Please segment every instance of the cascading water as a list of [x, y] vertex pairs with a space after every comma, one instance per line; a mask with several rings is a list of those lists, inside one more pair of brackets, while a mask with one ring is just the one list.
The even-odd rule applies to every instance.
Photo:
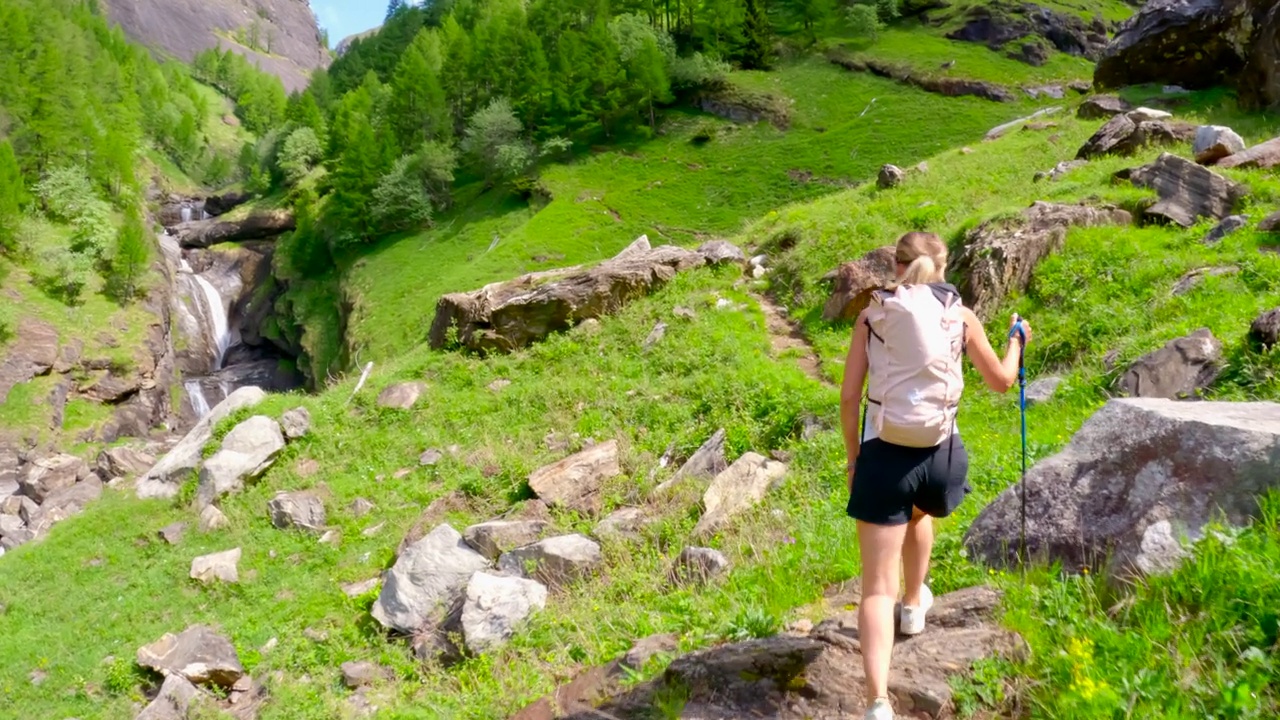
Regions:
[[192, 380], [184, 383], [184, 387], [191, 402], [192, 408], [198, 418], [202, 418], [209, 414], [211, 409], [204, 394], [203, 388], [198, 380]]
[[[227, 351], [231, 345], [228, 311], [217, 288], [205, 278], [195, 273], [185, 259], [181, 259], [180, 272], [190, 274], [200, 292], [204, 306], [203, 318], [207, 318], [207, 330], [214, 356], [210, 368], [211, 374], [223, 369]], [[200, 379], [191, 379], [184, 383], [193, 410], [198, 418], [202, 418], [210, 412], [211, 408]], [[224, 396], [229, 392], [225, 382], [219, 382]]]

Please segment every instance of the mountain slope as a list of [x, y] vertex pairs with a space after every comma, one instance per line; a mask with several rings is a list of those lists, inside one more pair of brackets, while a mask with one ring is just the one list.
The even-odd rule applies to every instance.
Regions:
[[281, 79], [289, 92], [305, 88], [314, 69], [327, 67], [331, 59], [321, 40], [315, 16], [306, 0], [105, 0], [110, 20], [121, 25], [131, 39], [190, 63], [200, 51], [220, 45], [231, 48]]

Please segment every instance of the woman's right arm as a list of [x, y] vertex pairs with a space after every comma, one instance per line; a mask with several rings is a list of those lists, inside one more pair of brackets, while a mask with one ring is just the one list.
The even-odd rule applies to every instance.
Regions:
[[[1017, 382], [1019, 358], [1024, 342], [1023, 337], [1015, 333], [1011, 338], [1003, 361], [997, 356], [988, 339], [981, 322], [969, 308], [963, 310], [966, 326], [966, 338], [968, 355], [989, 388], [996, 392], [1002, 393], [1008, 391]], [[1030, 325], [1022, 319], [1022, 325], [1026, 340], [1030, 341], [1031, 333]]]

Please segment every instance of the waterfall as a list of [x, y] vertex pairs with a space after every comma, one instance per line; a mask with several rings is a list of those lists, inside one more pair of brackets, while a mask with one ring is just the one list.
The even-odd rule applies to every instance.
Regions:
[[221, 296], [215, 287], [199, 274], [193, 276], [204, 294], [209, 317], [212, 324], [211, 333], [215, 348], [215, 360], [212, 370], [222, 369], [225, 355], [230, 345], [230, 337], [228, 329], [228, 311], [223, 305]]
[[189, 206], [183, 205], [180, 210], [181, 216], [181, 222], [186, 223], [191, 222], [192, 218], [192, 210]]
[[203, 418], [208, 415], [211, 409], [204, 394], [203, 389], [199, 381], [194, 380], [183, 383], [186, 390], [192, 406], [197, 418]]

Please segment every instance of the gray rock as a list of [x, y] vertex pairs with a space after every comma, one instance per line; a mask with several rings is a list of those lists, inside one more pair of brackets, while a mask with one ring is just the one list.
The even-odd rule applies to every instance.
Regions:
[[679, 649], [679, 636], [672, 634], [661, 634], [647, 637], [637, 641], [621, 660], [623, 665], [634, 670], [641, 670], [652, 658], [662, 654], [671, 655], [676, 654]]
[[63, 519], [82, 512], [88, 504], [99, 499], [103, 492], [104, 486], [96, 474], [91, 474], [87, 479], [72, 486], [58, 490], [48, 495], [41, 507], [46, 516], [56, 513]]
[[135, 491], [139, 498], [172, 498], [176, 496], [180, 485], [187, 475], [199, 467], [204, 447], [212, 437], [212, 429], [226, 417], [243, 408], [253, 406], [265, 399], [266, 393], [258, 387], [242, 387], [233, 392], [222, 402], [217, 405], [188, 432], [186, 436], [140, 478]]
[[1243, 215], [1232, 215], [1225, 218], [1214, 227], [1201, 241], [1205, 244], [1214, 244], [1219, 242], [1227, 236], [1247, 226], [1249, 221], [1248, 217]]
[[695, 537], [709, 535], [721, 529], [728, 521], [762, 501], [769, 490], [784, 478], [787, 470], [786, 465], [769, 459], [753, 452], [747, 452], [713, 480], [703, 497], [704, 513], [694, 530]]
[[604, 562], [600, 547], [596, 542], [580, 534], [549, 538], [504, 554], [499, 561], [499, 568], [503, 573], [532, 578], [552, 588], [559, 589], [594, 572]]
[[1130, 112], [1133, 108], [1128, 102], [1118, 97], [1109, 95], [1099, 95], [1085, 100], [1078, 109], [1077, 116], [1083, 119], [1099, 119], [1112, 117]]
[[1172, 399], [1197, 395], [1199, 391], [1211, 385], [1222, 370], [1222, 344], [1208, 329], [1202, 328], [1188, 336], [1174, 340], [1157, 350], [1143, 357], [1131, 366], [1120, 380], [1121, 391], [1129, 397], [1161, 398]]
[[1061, 377], [1054, 376], [1039, 378], [1028, 384], [1026, 391], [1026, 399], [1028, 406], [1047, 402], [1052, 399], [1063, 381]]
[[1156, 117], [1158, 112], [1143, 108], [1121, 115], [1116, 115], [1100, 128], [1078, 151], [1077, 159], [1088, 160], [1107, 155], [1132, 155], [1150, 146], [1169, 146], [1190, 141], [1195, 137], [1196, 126], [1184, 122], [1170, 121]]
[[285, 412], [280, 422], [285, 437], [291, 441], [305, 437], [310, 431], [312, 420], [309, 411], [304, 407], [298, 407]]
[[642, 530], [649, 521], [649, 517], [642, 508], [632, 507], [616, 510], [595, 526], [594, 533], [599, 538], [611, 537], [618, 538], [633, 537]]
[[89, 468], [83, 460], [69, 455], [58, 455], [53, 457], [39, 459], [29, 465], [25, 476], [20, 482], [23, 494], [42, 504], [50, 494], [56, 491], [69, 488], [89, 475]]
[[421, 396], [427, 390], [427, 385], [422, 382], [406, 382], [391, 385], [384, 389], [379, 395], [376, 402], [379, 407], [403, 410], [409, 410], [417, 404]]
[[381, 582], [379, 578], [372, 578], [367, 580], [353, 583], [343, 584], [341, 588], [344, 594], [351, 598], [356, 598], [366, 594], [378, 587]]
[[419, 465], [426, 467], [433, 466], [439, 463], [444, 456], [442, 450], [432, 448], [424, 451], [419, 458]]
[[857, 260], [842, 264], [825, 278], [833, 281], [833, 292], [825, 304], [822, 317], [824, 321], [855, 320], [869, 304], [874, 291], [886, 287], [894, 278], [896, 263], [894, 246], [885, 246], [869, 251]]
[[24, 544], [32, 541], [36, 539], [36, 534], [28, 529], [23, 529], [10, 533], [6, 533], [0, 540], [0, 548], [10, 551]]
[[125, 446], [106, 449], [100, 453], [97, 459], [97, 468], [102, 477], [108, 478], [141, 476], [157, 463], [154, 457], [140, 450]]
[[166, 677], [156, 698], [137, 716], [136, 720], [187, 720], [190, 707], [199, 694], [198, 689], [185, 678], [176, 674], [172, 674]]
[[1244, 186], [1183, 158], [1163, 152], [1157, 160], [1148, 165], [1118, 172], [1117, 178], [1127, 179], [1135, 185], [1155, 190], [1159, 200], [1144, 211], [1144, 215], [1170, 221], [1185, 227], [1191, 227], [1199, 217], [1208, 217], [1221, 220], [1232, 214], [1237, 203], [1247, 194]]
[[220, 509], [213, 505], [209, 505], [201, 510], [199, 520], [199, 528], [201, 532], [210, 532], [226, 528], [229, 524], [227, 519]]
[[490, 562], [466, 544], [460, 534], [449, 525], [442, 524], [405, 550], [386, 574], [380, 596], [372, 608], [373, 617], [385, 627], [409, 635], [429, 624], [441, 610], [447, 611], [461, 600], [470, 577], [477, 572], [490, 567]]
[[317, 532], [323, 529], [327, 520], [325, 505], [323, 499], [313, 491], [298, 491], [294, 492], [280, 492], [267, 504], [272, 523], [277, 529], [286, 529], [293, 528]]
[[479, 654], [490, 651], [508, 642], [522, 623], [535, 611], [545, 608], [548, 595], [547, 587], [538, 582], [522, 578], [497, 576], [484, 572], [479, 572], [472, 576], [467, 588], [461, 619], [465, 644], [472, 653]]
[[229, 583], [238, 583], [238, 563], [241, 557], [241, 548], [235, 548], [230, 550], [193, 558], [189, 577], [204, 584], [208, 584], [218, 581]]
[[160, 539], [170, 545], [176, 545], [180, 543], [187, 527], [187, 524], [183, 522], [175, 522], [161, 529], [157, 533]]
[[656, 498], [664, 495], [686, 478], [713, 478], [728, 467], [725, 451], [726, 430], [721, 427], [685, 462], [673, 477], [657, 486], [652, 493]]
[[894, 188], [902, 184], [906, 177], [905, 171], [901, 168], [891, 164], [884, 164], [880, 170], [878, 175], [877, 184], [879, 188], [884, 189]]
[[4, 536], [12, 534], [25, 529], [26, 523], [22, 518], [15, 515], [6, 515], [0, 515], [0, 536]]
[[539, 520], [509, 521], [495, 520], [472, 526], [464, 530], [465, 541], [472, 547], [488, 559], [496, 561], [502, 554], [523, 546], [533, 544], [539, 540], [548, 527], [546, 522]]
[[[1220, 519], [1231, 525], [1242, 525], [1258, 515], [1258, 495], [1277, 486], [1276, 455], [1280, 442], [1280, 403], [1182, 402], [1152, 398], [1112, 399], [1082, 427], [1063, 451], [1031, 467], [1025, 484], [1028, 552], [1033, 560], [1061, 561], [1069, 571], [1085, 567], [1106, 571], [1114, 578], [1132, 577], [1147, 568], [1164, 567], [1170, 555], [1168, 536], [1194, 538], [1201, 534], [1208, 522]], [[1007, 489], [975, 519], [964, 541], [971, 551], [991, 563], [1014, 563], [1019, 549], [1021, 486]], [[1166, 529], [1147, 530], [1163, 520], [1171, 526]]]
[[276, 457], [285, 448], [285, 440], [279, 425], [274, 419], [264, 416], [254, 416], [237, 425], [224, 439], [220, 450], [203, 464], [200, 471], [197, 498], [201, 506], [210, 504], [220, 497], [243, 490], [246, 480], [258, 477], [272, 465]]
[[349, 510], [353, 517], [359, 519], [370, 513], [377, 508], [372, 502], [364, 498], [357, 498], [349, 505]]
[[668, 327], [665, 322], [659, 321], [654, 327], [651, 332], [642, 343], [642, 349], [648, 350], [661, 341], [665, 336], [666, 331]]
[[355, 689], [372, 685], [382, 680], [388, 679], [389, 673], [386, 669], [375, 663], [368, 661], [354, 661], [343, 663], [340, 668], [345, 686], [349, 689]]
[[676, 580], [686, 582], [704, 583], [726, 572], [730, 566], [729, 560], [720, 552], [712, 548], [698, 547], [686, 547], [678, 557], [673, 568], [673, 576]]
[[1219, 161], [1215, 166], [1223, 168], [1253, 168], [1268, 169], [1280, 165], [1280, 138], [1274, 138], [1267, 141], [1251, 147], [1244, 151], [1230, 156]]
[[1263, 313], [1250, 326], [1249, 337], [1251, 341], [1265, 349], [1269, 349], [1280, 343], [1280, 308], [1276, 308]]
[[1196, 163], [1207, 165], [1212, 165], [1220, 160], [1245, 150], [1246, 146], [1244, 140], [1234, 131], [1230, 127], [1207, 125], [1198, 128], [1193, 143], [1193, 152]]
[[1234, 275], [1240, 273], [1240, 268], [1235, 266], [1223, 266], [1219, 267], [1200, 268], [1190, 271], [1182, 276], [1175, 284], [1171, 291], [1174, 296], [1183, 295], [1195, 288], [1207, 277], [1222, 277]]
[[598, 494], [604, 480], [622, 474], [618, 459], [618, 446], [614, 439], [587, 448], [558, 462], [541, 468], [533, 472], [528, 479], [529, 486], [548, 506], [584, 510], [592, 509], [598, 501]]
[[652, 246], [647, 235], [642, 235], [613, 257], [619, 260], [640, 257], [648, 253], [652, 250]]
[[194, 625], [177, 636], [167, 632], [158, 642], [139, 648], [136, 659], [139, 666], [151, 669], [167, 677], [177, 675], [196, 685], [211, 685], [226, 689], [232, 688], [245, 675], [245, 671], [231, 642], [208, 626]]
[[21, 484], [14, 478], [0, 478], [0, 502], [21, 492]]
[[1189, 547], [1181, 542], [1169, 520], [1161, 520], [1148, 526], [1142, 534], [1137, 553], [1133, 560], [1136, 570], [1145, 575], [1157, 575], [1173, 572], [1189, 554]]
[[737, 246], [725, 240], [711, 240], [698, 247], [697, 252], [703, 256], [709, 265], [716, 265], [730, 263], [741, 264], [746, 261], [745, 253]]

